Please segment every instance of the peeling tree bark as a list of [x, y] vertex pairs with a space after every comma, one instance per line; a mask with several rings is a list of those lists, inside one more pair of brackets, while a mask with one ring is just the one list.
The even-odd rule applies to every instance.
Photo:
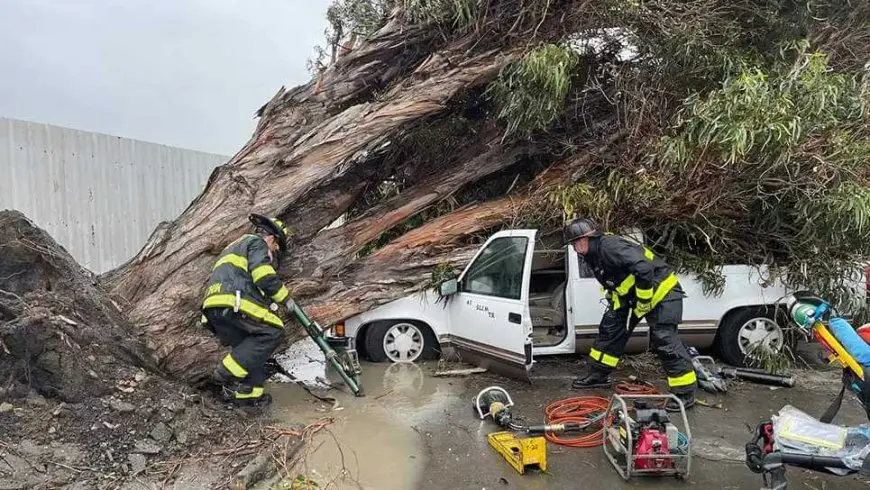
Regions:
[[523, 155], [532, 150], [534, 145], [528, 144], [511, 147], [505, 147], [499, 144], [502, 134], [502, 129], [492, 125], [475, 141], [462, 151], [451, 161], [446, 163], [434, 174], [390, 199], [370, 208], [362, 215], [338, 228], [321, 232], [296, 253], [297, 263], [287, 269], [286, 276], [320, 276], [329, 274], [353, 261], [356, 254], [367, 244], [376, 239], [383, 233], [448, 197], [464, 186], [477, 181], [515, 164]]
[[[250, 228], [246, 217], [251, 212], [281, 216], [306, 216], [304, 233], [309, 234], [331, 222], [344, 211], [361, 189], [357, 188], [343, 194], [338, 184], [375, 161], [381, 149], [419, 122], [440, 113], [456, 95], [490, 81], [504, 64], [517, 56], [518, 51], [488, 52], [465, 57], [469, 41], [459, 41], [444, 50], [431, 54], [402, 81], [374, 101], [357, 103], [297, 134], [294, 141], [278, 128], [297, 116], [297, 106], [272, 102], [263, 110], [264, 117], [273, 119], [273, 125], [261, 125], [249, 144], [226, 164], [214, 171], [205, 190], [174, 223], [159, 226], [139, 254], [127, 264], [104, 277], [112, 293], [127, 302], [130, 320], [139, 326], [160, 365], [170, 374], [188, 380], [200, 379], [217, 357], [218, 346], [211, 337], [194, 327], [205, 281], [214, 259], [223, 247]], [[385, 66], [392, 60], [379, 60]]]
[[565, 159], [548, 168], [526, 186], [507, 196], [482, 203], [471, 205], [432, 220], [400, 237], [368, 257], [349, 265], [331, 276], [336, 278], [318, 288], [308, 280], [294, 281], [290, 284], [315, 295], [307, 301], [313, 305], [309, 310], [310, 314], [324, 324], [331, 324], [418, 290], [426, 283], [434, 265], [450, 263], [457, 267], [463, 267], [479, 247], [456, 247], [457, 243], [468, 236], [509, 222], [531, 206], [541, 206], [539, 199], [557, 186], [571, 181], [572, 176], [579, 174], [592, 163], [598, 151], [619, 141], [626, 135], [620, 132], [607, 138], [600, 147]]

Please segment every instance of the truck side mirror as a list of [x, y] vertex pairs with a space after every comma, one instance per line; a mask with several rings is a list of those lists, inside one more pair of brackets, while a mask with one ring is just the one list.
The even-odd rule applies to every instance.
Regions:
[[441, 296], [449, 296], [455, 294], [458, 290], [458, 281], [455, 279], [450, 279], [441, 283], [439, 291]]

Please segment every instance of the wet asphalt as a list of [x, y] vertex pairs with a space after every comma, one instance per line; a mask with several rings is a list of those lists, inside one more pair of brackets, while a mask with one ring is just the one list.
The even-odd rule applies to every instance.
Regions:
[[[547, 442], [548, 471], [532, 470], [521, 476], [487, 443], [487, 434], [501, 429], [489, 420], [480, 421], [471, 403], [475, 393], [493, 384], [507, 389], [515, 403], [514, 414], [531, 424], [543, 422], [545, 407], [556, 400], [583, 395], [609, 396], [607, 391], [579, 392], [570, 388], [571, 380], [583, 367], [572, 359], [539, 361], [532, 384], [516, 381], [488, 373], [457, 377], [434, 377], [438, 364], [364, 364], [363, 382], [367, 396], [359, 399], [340, 389], [328, 392], [337, 399], [337, 406], [315, 399], [294, 385], [272, 385], [277, 398], [273, 414], [287, 423], [309, 423], [326, 418], [331, 420], [330, 431], [308, 453], [299, 470], [328, 488], [403, 489], [575, 489], [580, 488], [615, 489], [640, 487], [671, 488], [761, 489], [761, 476], [751, 472], [744, 463], [744, 447], [758, 424], [789, 404], [816, 416], [824, 412], [839, 389], [837, 372], [797, 372], [798, 385], [793, 388], [778, 388], [731, 381], [728, 394], [715, 396], [699, 390], [698, 398], [711, 406], [721, 404], [721, 408], [696, 405], [688, 414], [693, 446], [690, 473], [683, 482], [672, 477], [634, 477], [623, 481], [599, 447], [577, 449]], [[870, 489], [870, 477], [841, 477], [793, 469], [788, 470], [789, 489]], [[856, 401], [847, 398], [835, 422], [845, 425], [867, 422]], [[617, 373], [617, 378], [641, 374], [631, 368]], [[661, 379], [649, 378], [662, 389]]]

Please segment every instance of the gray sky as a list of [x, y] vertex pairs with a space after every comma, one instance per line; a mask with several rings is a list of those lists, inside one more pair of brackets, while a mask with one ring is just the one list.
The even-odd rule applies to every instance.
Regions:
[[229, 155], [235, 153], [247, 140], [255, 125], [253, 113], [283, 85], [290, 87], [309, 81], [306, 63], [316, 44], [322, 44], [327, 0], [0, 0], [0, 116], [111, 134], [169, 145]]

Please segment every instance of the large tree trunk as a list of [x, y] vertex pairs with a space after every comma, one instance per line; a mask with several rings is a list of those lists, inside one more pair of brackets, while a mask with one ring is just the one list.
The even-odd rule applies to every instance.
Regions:
[[463, 186], [477, 181], [513, 165], [532, 148], [531, 144], [506, 147], [500, 145], [501, 129], [492, 124], [484, 133], [450, 161], [444, 163], [427, 178], [390, 199], [371, 207], [358, 217], [338, 228], [321, 232], [293, 255], [298, 261], [289, 270], [288, 276], [309, 276], [322, 277], [353, 261], [359, 250], [385, 232], [453, 194]]
[[[342, 76], [359, 77], [360, 67], [352, 63], [365, 53], [367, 75], [378, 80], [402, 73], [404, 63], [419, 56], [419, 48], [396, 43], [390, 34], [383, 34], [381, 49], [369, 45], [358, 50], [356, 57], [334, 67], [333, 81], [323, 85], [335, 87], [332, 98], [354, 99], [355, 103], [331, 104], [335, 113], [318, 108], [313, 99], [324, 93], [303, 95], [310, 87], [279, 95], [261, 111], [269, 123], [262, 123], [250, 141], [232, 160], [214, 171], [205, 190], [175, 222], [161, 224], [134, 259], [104, 277], [113, 294], [123, 300], [129, 318], [141, 328], [159, 364], [172, 375], [189, 380], [199, 379], [218, 356], [219, 347], [213, 339], [194, 327], [206, 279], [216, 255], [222, 248], [248, 229], [247, 214], [254, 212], [286, 218], [302, 217], [289, 225], [302, 225], [296, 238], [302, 242], [341, 215], [364, 187], [365, 175], [375, 179], [382, 150], [426, 119], [441, 113], [455, 96], [490, 81], [504, 64], [518, 55], [516, 50], [468, 54], [472, 39], [460, 40], [426, 57], [406, 77], [374, 100], [362, 101], [358, 83], [342, 82]], [[322, 119], [313, 124], [297, 117]], [[445, 190], [437, 185], [432, 192], [444, 194]], [[351, 72], [340, 76], [342, 68]], [[452, 185], [463, 185], [459, 178]]]
[[417, 290], [428, 281], [432, 266], [451, 263], [455, 268], [462, 268], [477, 249], [477, 245], [464, 247], [456, 245], [468, 236], [512, 221], [532, 207], [542, 207], [541, 199], [546, 193], [586, 169], [601, 149], [606, 148], [623, 138], [626, 134], [619, 132], [607, 138], [600, 147], [565, 159], [548, 168], [527, 185], [508, 196], [468, 206], [430, 221], [395, 240], [365, 259], [356, 262], [336, 273], [318, 290], [309, 281], [305, 284], [308, 294], [317, 293], [310, 301], [314, 304], [309, 313], [327, 324], [346, 318]]

